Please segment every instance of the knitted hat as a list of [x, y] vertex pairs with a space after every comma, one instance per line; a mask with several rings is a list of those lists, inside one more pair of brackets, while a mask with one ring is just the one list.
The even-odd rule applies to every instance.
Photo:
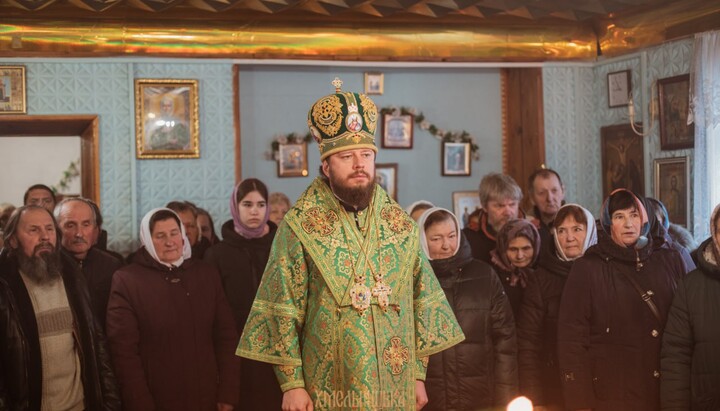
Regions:
[[376, 106], [372, 100], [363, 94], [341, 91], [342, 81], [336, 77], [332, 83], [335, 88], [335, 94], [331, 94], [321, 98], [315, 102], [308, 113], [308, 126], [313, 137], [318, 143], [321, 156], [321, 161], [335, 153], [346, 150], [366, 148], [377, 152], [374, 138], [378, 117], [378, 112]]

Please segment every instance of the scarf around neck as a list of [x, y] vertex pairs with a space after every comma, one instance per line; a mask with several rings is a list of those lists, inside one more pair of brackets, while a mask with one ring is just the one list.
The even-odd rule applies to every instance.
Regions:
[[251, 228], [242, 223], [238, 207], [239, 202], [237, 198], [238, 191], [242, 181], [235, 186], [230, 199], [230, 209], [233, 222], [233, 225], [235, 232], [244, 237], [250, 239], [258, 238], [262, 237], [269, 218], [270, 207], [266, 203], [266, 211], [262, 223], [256, 228]]
[[[539, 233], [536, 228], [530, 221], [523, 219], [517, 219], [510, 221], [503, 226], [497, 236], [497, 248], [491, 251], [491, 261], [503, 270], [510, 274], [510, 286], [516, 286], [519, 284], [523, 289], [527, 284], [527, 277], [535, 264], [539, 256], [541, 242]], [[526, 267], [520, 268], [514, 267], [507, 256], [507, 252], [510, 242], [514, 239], [521, 236], [527, 238], [533, 247], [533, 256], [531, 261]]]

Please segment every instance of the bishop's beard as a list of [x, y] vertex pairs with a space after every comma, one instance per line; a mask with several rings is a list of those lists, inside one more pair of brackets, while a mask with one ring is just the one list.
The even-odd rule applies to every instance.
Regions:
[[[50, 284], [61, 277], [61, 268], [62, 264], [58, 250], [37, 254], [35, 251], [32, 256], [27, 256], [21, 249], [18, 253], [18, 261], [20, 270], [31, 280], [37, 284], [42, 285]], [[41, 247], [43, 245], [39, 245], [35, 248]]]
[[[331, 189], [335, 195], [343, 202], [351, 206], [355, 207], [359, 210], [364, 209], [369, 205], [374, 193], [375, 184], [374, 175], [372, 176], [364, 171], [359, 171], [355, 174], [361, 173], [368, 177], [368, 184], [364, 186], [358, 186], [350, 187], [346, 185], [344, 181], [337, 177], [330, 170], [329, 175], [329, 181]], [[347, 178], [351, 178], [354, 176], [352, 175]]]

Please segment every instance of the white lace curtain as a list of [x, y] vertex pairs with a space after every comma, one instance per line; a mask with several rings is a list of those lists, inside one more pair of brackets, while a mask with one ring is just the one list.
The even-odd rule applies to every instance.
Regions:
[[696, 34], [695, 39], [691, 72], [691, 89], [692, 111], [688, 121], [695, 121], [695, 138], [693, 222], [693, 231], [695, 238], [701, 241], [709, 236], [710, 226], [709, 221], [711, 212], [716, 204], [720, 203], [720, 30]]

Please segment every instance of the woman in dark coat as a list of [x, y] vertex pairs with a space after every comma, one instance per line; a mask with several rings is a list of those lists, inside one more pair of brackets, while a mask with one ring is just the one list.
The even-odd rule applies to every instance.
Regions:
[[423, 410], [440, 410], [444, 411], [502, 409], [517, 395], [517, 373], [515, 328], [510, 305], [497, 276], [489, 265], [473, 258], [469, 244], [461, 236], [457, 219], [453, 214], [443, 208], [430, 208], [419, 218], [421, 245], [427, 256], [466, 337], [461, 343], [430, 357], [425, 384], [429, 402]]
[[136, 252], [132, 263], [118, 270], [113, 277], [106, 324], [109, 344], [122, 396], [123, 409], [129, 411], [232, 411], [239, 403], [239, 360], [234, 354], [238, 337], [216, 268], [199, 260], [190, 260], [190, 246], [179, 218], [172, 210], [162, 208], [152, 210], [142, 219], [140, 236], [143, 247]]
[[557, 321], [561, 297], [566, 280], [574, 260], [582, 256], [588, 248], [598, 242], [594, 218], [588, 210], [576, 204], [567, 204], [559, 209], [551, 226], [550, 242], [542, 246], [538, 267], [528, 279], [518, 319], [518, 357], [520, 384], [520, 392], [532, 400], [536, 410], [563, 410], [564, 406], [557, 355]]
[[490, 254], [490, 260], [502, 283], [503, 287], [512, 307], [514, 318], [518, 317], [520, 307], [524, 290], [527, 285], [528, 277], [532, 275], [533, 267], [538, 259], [541, 245], [540, 236], [536, 228], [529, 220], [519, 219], [509, 221], [500, 231], [497, 236], [497, 247]]
[[[277, 228], [275, 224], [269, 220], [268, 191], [264, 183], [257, 179], [251, 178], [243, 181], [235, 187], [230, 200], [230, 208], [232, 219], [222, 225], [222, 241], [209, 249], [205, 255], [204, 260], [218, 266], [224, 290], [231, 307], [238, 333], [242, 333], [268, 260], [271, 247]], [[245, 410], [280, 410], [282, 401], [282, 394], [271, 365], [241, 358], [241, 399]]]
[[683, 411], [720, 410], [720, 203], [713, 211], [711, 219], [711, 236], [692, 254], [698, 264], [697, 269], [688, 274], [679, 286], [671, 307], [663, 339], [661, 366], [661, 404], [663, 410]]
[[562, 295], [558, 323], [558, 351], [566, 408], [570, 410], [591, 409], [598, 411], [655, 411], [659, 408], [660, 346], [662, 331], [677, 283], [685, 273], [684, 264], [678, 252], [670, 248], [654, 248], [652, 237], [647, 237], [649, 229], [647, 213], [642, 201], [628, 190], [620, 189], [614, 191], [603, 205], [601, 223], [606, 235], [599, 236], [598, 244], [592, 247], [573, 264]]
[[[686, 270], [689, 272], [695, 269], [696, 266], [689, 252], [698, 246], [693, 243], [692, 248], [688, 249], [673, 238], [671, 234], [671, 227], [675, 225], [670, 222], [667, 210], [663, 203], [653, 198], [647, 197], [645, 199], [646, 208], [648, 209], [648, 216], [650, 223], [650, 232], [653, 237], [663, 238], [660, 245], [674, 249], [679, 252], [686, 265]], [[678, 226], [680, 230], [684, 230], [682, 227]]]

